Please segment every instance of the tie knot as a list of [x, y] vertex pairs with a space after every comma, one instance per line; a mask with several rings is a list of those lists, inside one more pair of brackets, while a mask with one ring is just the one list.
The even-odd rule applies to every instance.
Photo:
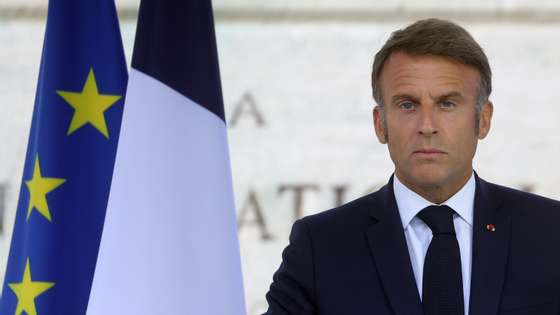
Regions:
[[455, 235], [455, 231], [453, 223], [453, 215], [455, 211], [449, 207], [445, 205], [441, 206], [433, 205], [425, 208], [416, 215], [431, 229], [434, 236], [440, 234], [448, 234]]

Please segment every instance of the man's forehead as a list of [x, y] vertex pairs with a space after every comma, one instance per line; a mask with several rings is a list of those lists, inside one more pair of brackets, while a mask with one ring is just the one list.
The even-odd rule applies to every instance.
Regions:
[[444, 94], [452, 96], [462, 95], [471, 92], [476, 92], [471, 89], [476, 89], [477, 85], [476, 86], [477, 81], [467, 82], [453, 78], [441, 78], [437, 80], [432, 80], [425, 78], [411, 78], [399, 77], [389, 83], [386, 89], [393, 95], [400, 94], [423, 94], [435, 96], [443, 95]]
[[391, 95], [385, 95], [391, 97], [397, 94], [424, 94], [428, 91], [435, 96], [439, 96], [452, 93], [455, 94], [476, 93], [480, 82], [480, 76], [478, 71], [473, 67], [456, 62], [449, 58], [431, 55], [412, 55], [400, 52], [391, 55], [391, 59], [388, 59], [380, 76], [381, 86], [385, 93], [390, 92]]
[[391, 54], [384, 63], [381, 75], [387, 70], [387, 68], [406, 64], [406, 69], [415, 69], [433, 66], [434, 64], [443, 65], [447, 68], [454, 68], [467, 69], [478, 74], [478, 70], [472, 66], [458, 61], [450, 57], [430, 54], [412, 54], [402, 51], [398, 51]]

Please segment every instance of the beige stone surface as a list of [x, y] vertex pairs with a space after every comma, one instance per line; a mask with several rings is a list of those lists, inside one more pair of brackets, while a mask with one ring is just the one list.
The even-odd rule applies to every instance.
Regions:
[[[312, 187], [305, 192], [301, 206], [302, 214], [309, 214], [335, 206], [335, 187], [346, 186], [346, 201], [384, 183], [390, 174], [392, 166], [385, 147], [377, 143], [371, 127], [372, 100], [370, 95], [369, 76], [373, 54], [392, 31], [406, 22], [360, 23], [321, 22], [283, 23], [234, 22], [220, 21], [216, 27], [226, 112], [230, 124], [229, 137], [237, 207], [242, 210], [253, 191], [272, 239], [264, 241], [258, 227], [246, 224], [240, 231], [240, 236], [248, 315], [260, 314], [265, 308], [264, 295], [280, 260], [294, 216], [294, 194], [288, 187], [295, 185]], [[527, 187], [546, 196], [560, 199], [560, 123], [560, 108], [557, 104], [560, 67], [560, 23], [491, 23], [467, 22], [466, 26], [485, 48], [494, 71], [494, 122], [489, 138], [481, 142], [474, 166], [480, 175], [489, 180], [518, 188]], [[0, 183], [6, 183], [8, 188], [4, 221], [6, 233], [0, 236], [0, 277], [4, 270], [20, 182], [34, 97], [45, 21], [38, 19], [0, 19], [0, 135], [2, 142], [0, 153]], [[130, 59], [135, 26], [135, 20], [123, 20], [122, 27], [127, 57]], [[529, 4], [523, 1], [484, 2], [518, 7]], [[318, 2], [306, 1], [302, 4], [275, 0], [268, 4], [303, 6]], [[253, 104], [261, 116], [262, 124], [258, 123], [248, 104]], [[239, 106], [245, 106], [245, 113], [232, 121]], [[258, 7], [254, 2], [238, 0], [234, 4]], [[555, 9], [555, 1], [542, 4]], [[226, 1], [216, 1], [216, 6], [226, 6]], [[246, 219], [254, 218], [253, 208]], [[13, 0], [0, 0], [3, 6]], [[328, 5], [340, 5], [332, 1], [327, 1]], [[355, 1], [356, 7], [366, 2]], [[28, 1], [35, 5], [41, 1]]]

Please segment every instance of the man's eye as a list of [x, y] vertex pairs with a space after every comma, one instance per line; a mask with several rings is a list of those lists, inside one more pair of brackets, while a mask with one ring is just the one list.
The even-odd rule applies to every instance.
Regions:
[[410, 111], [415, 109], [416, 105], [414, 103], [410, 102], [404, 102], [400, 104], [399, 103], [399, 107], [404, 110], [406, 111]]
[[445, 100], [440, 103], [440, 106], [445, 109], [450, 109], [455, 107], [456, 105], [455, 103], [451, 101]]

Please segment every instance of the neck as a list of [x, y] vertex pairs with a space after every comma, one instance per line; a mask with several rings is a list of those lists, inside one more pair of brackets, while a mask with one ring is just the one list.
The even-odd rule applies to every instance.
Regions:
[[472, 167], [469, 172], [467, 172], [457, 180], [444, 183], [415, 183], [404, 176], [401, 176], [397, 169], [394, 175], [398, 177], [399, 181], [408, 188], [432, 203], [439, 204], [443, 203], [454, 195], [465, 185], [472, 175]]

